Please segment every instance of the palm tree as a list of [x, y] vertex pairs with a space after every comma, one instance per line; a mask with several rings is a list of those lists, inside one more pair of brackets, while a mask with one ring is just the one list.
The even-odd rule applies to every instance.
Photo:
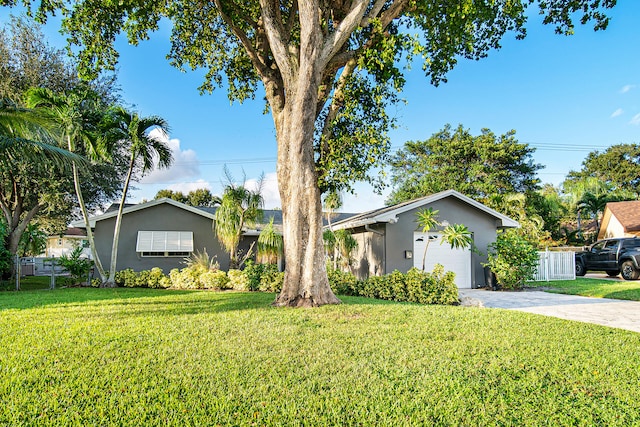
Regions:
[[446, 241], [450, 245], [452, 249], [464, 249], [468, 247], [471, 247], [473, 243], [472, 234], [465, 225], [461, 224], [453, 224], [445, 227], [442, 233], [442, 239], [440, 243], [441, 244]]
[[430, 230], [440, 225], [440, 223], [437, 218], [440, 211], [430, 208], [419, 211], [416, 215], [418, 224], [421, 228], [421, 232], [426, 233], [425, 239], [426, 239], [422, 262], [422, 270], [425, 270], [427, 250], [430, 242], [428, 234]]
[[334, 232], [335, 239], [336, 255], [335, 259], [337, 260], [339, 258], [342, 270], [346, 270], [352, 263], [352, 255], [358, 245], [356, 240], [349, 231], [343, 229]]
[[623, 198], [615, 194], [604, 194], [596, 195], [590, 192], [585, 192], [577, 204], [578, 211], [590, 214], [595, 221], [596, 225], [596, 230], [599, 230], [599, 217], [604, 210], [608, 202], [620, 201]]
[[[17, 164], [28, 163], [38, 170], [43, 166], [52, 164], [64, 170], [71, 164], [86, 164], [85, 160], [81, 157], [57, 146], [57, 136], [52, 122], [45, 117], [30, 109], [19, 108], [14, 104], [0, 99], [0, 168], [11, 178], [9, 197], [0, 197], [0, 209], [6, 222], [6, 233], [1, 236], [5, 247], [13, 259], [18, 250], [19, 243], [22, 235], [29, 223], [44, 206], [42, 202], [37, 202], [26, 210], [21, 193], [24, 189], [20, 190], [18, 181], [15, 180], [14, 172]], [[14, 274], [15, 266], [11, 264], [10, 275]], [[37, 192], [37, 188], [29, 190]]]
[[239, 268], [239, 263], [237, 250], [244, 227], [253, 225], [262, 218], [263, 213], [262, 208], [264, 202], [261, 194], [262, 180], [260, 180], [258, 187], [255, 191], [247, 189], [244, 185], [236, 185], [231, 183], [232, 179], [225, 189], [222, 198], [220, 206], [216, 212], [214, 224], [214, 229], [218, 239], [230, 256], [230, 268]]
[[331, 191], [324, 197], [323, 204], [326, 211], [327, 222], [328, 224], [329, 230], [332, 230], [332, 224], [331, 222], [335, 211], [341, 207], [343, 203], [341, 194], [336, 191]]
[[277, 232], [273, 224], [274, 220], [272, 216], [270, 222], [263, 229], [258, 237], [257, 254], [260, 259], [264, 260], [265, 263], [276, 264], [279, 256], [283, 253], [283, 238], [282, 234]]
[[0, 151], [5, 159], [20, 157], [29, 159], [34, 162], [39, 162], [45, 160], [52, 160], [61, 167], [65, 167], [73, 162], [86, 163], [85, 159], [77, 155], [57, 146], [55, 131], [52, 127], [53, 123], [45, 117], [30, 109], [19, 108], [11, 103], [0, 100]]
[[150, 136], [149, 132], [154, 129], [159, 129], [163, 135], [168, 135], [169, 127], [165, 120], [158, 116], [141, 117], [136, 113], [131, 113], [120, 107], [111, 110], [108, 138], [112, 141], [118, 141], [127, 145], [129, 153], [129, 165], [118, 210], [114, 231], [111, 255], [111, 260], [108, 279], [102, 286], [107, 287], [116, 287], [115, 278], [119, 237], [122, 219], [122, 214], [135, 165], [141, 166], [141, 172], [143, 176], [154, 168], [156, 158], [160, 169], [170, 167], [174, 159], [170, 148], [165, 142], [158, 138]]
[[[72, 92], [66, 95], [58, 95], [45, 88], [32, 88], [27, 93], [27, 106], [38, 109], [47, 117], [56, 123], [60, 131], [61, 143], [71, 152], [79, 150], [87, 153], [91, 160], [103, 160], [109, 158], [109, 148], [104, 144], [104, 140], [98, 138], [96, 130], [97, 118], [96, 98], [94, 92], [86, 91], [84, 93]], [[103, 282], [106, 274], [98, 254], [89, 220], [89, 216], [81, 189], [81, 182], [77, 165], [73, 162], [72, 169], [74, 186], [80, 209], [82, 214], [95, 267]]]

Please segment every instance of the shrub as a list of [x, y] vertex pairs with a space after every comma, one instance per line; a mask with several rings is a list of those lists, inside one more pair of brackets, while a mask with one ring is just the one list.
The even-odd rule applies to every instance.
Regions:
[[[252, 261], [247, 261], [245, 269], [243, 271], [247, 285], [241, 284], [237, 288], [235, 285], [233, 289], [268, 292], [280, 292], [282, 288], [284, 279], [284, 273], [278, 271], [278, 268], [276, 264], [262, 263], [255, 263]], [[239, 289], [239, 287], [247, 287], [245, 289]]]
[[383, 276], [372, 276], [362, 283], [359, 295], [367, 297], [397, 301], [405, 301], [426, 304], [456, 304], [458, 300], [458, 291], [454, 281], [456, 275], [452, 272], [444, 272], [443, 265], [436, 265], [432, 273], [426, 272], [413, 268], [404, 274], [396, 270], [390, 274]]
[[249, 281], [247, 276], [244, 271], [232, 269], [230, 269], [227, 274], [229, 279], [229, 284], [232, 289], [236, 290], [245, 291], [249, 290]]
[[88, 274], [92, 267], [93, 263], [92, 261], [86, 258], [81, 258], [82, 252], [82, 247], [76, 247], [70, 254], [62, 256], [56, 260], [58, 264], [68, 271], [71, 277], [72, 284], [79, 284], [85, 282], [88, 278]]
[[149, 272], [147, 278], [146, 283], [149, 288], [165, 288], [170, 287], [171, 283], [168, 277], [163, 273], [162, 269], [157, 267], [153, 267]]
[[538, 263], [538, 255], [536, 250], [530, 243], [517, 233], [512, 230], [508, 230], [499, 234], [495, 242], [489, 245], [488, 260], [487, 264], [496, 276], [499, 285], [505, 289], [520, 289], [524, 286], [526, 281], [532, 279]]
[[136, 273], [133, 269], [128, 269], [117, 271], [115, 277], [115, 281], [118, 286], [130, 287], [167, 288], [171, 286], [171, 280], [163, 272], [160, 268], [155, 267], [150, 270], [144, 270]]
[[359, 282], [353, 274], [334, 268], [328, 263], [327, 266], [327, 273], [330, 286], [334, 293], [340, 295], [359, 295]]
[[131, 287], [135, 287], [136, 279], [136, 273], [131, 269], [121, 270], [116, 272], [115, 277], [115, 282], [118, 286]]
[[180, 270], [176, 269], [171, 269], [170, 276], [172, 287], [178, 289], [204, 289], [204, 285], [200, 281], [200, 276], [204, 271], [203, 269], [196, 267], [187, 267]]
[[[256, 291], [260, 288], [261, 280], [264, 269], [265, 264], [255, 263], [249, 259], [246, 263], [245, 269], [243, 270], [247, 281], [246, 290], [252, 291]], [[236, 289], [235, 285], [233, 289]]]
[[220, 290], [227, 289], [229, 284], [229, 279], [227, 275], [224, 271], [218, 270], [210, 270], [206, 271], [200, 275], [199, 280], [205, 289], [211, 289]]
[[266, 264], [270, 266], [270, 267], [264, 270], [261, 279], [259, 290], [263, 292], [267, 292], [278, 293], [282, 290], [284, 279], [284, 272], [278, 271], [277, 266], [273, 264]]

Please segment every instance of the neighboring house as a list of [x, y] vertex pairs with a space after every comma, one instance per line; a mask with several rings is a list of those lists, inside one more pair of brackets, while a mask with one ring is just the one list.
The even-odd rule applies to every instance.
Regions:
[[81, 246], [83, 249], [83, 253], [88, 256], [90, 255], [90, 251], [86, 235], [86, 231], [84, 228], [70, 227], [65, 232], [58, 235], [52, 235], [47, 238], [47, 244], [43, 255], [46, 257], [59, 257], [68, 254], [76, 248]]
[[[213, 230], [216, 208], [189, 206], [171, 199], [165, 198], [128, 206], [123, 209], [123, 217], [119, 240], [117, 266], [118, 270], [130, 268], [136, 271], [147, 270], [158, 266], [166, 273], [175, 268], [185, 268], [184, 259], [196, 251], [201, 252], [206, 250], [211, 257], [215, 256], [222, 270], [227, 270], [229, 266], [229, 256], [220, 245]], [[117, 210], [108, 210], [103, 214], [90, 218], [90, 224], [93, 229], [97, 252], [106, 269], [110, 263], [114, 228], [117, 214]], [[261, 227], [251, 230], [245, 230], [239, 249], [246, 252], [252, 243], [257, 240]], [[268, 223], [272, 215], [274, 218], [274, 225], [281, 228], [282, 220], [281, 212], [265, 210], [263, 222]], [[84, 227], [84, 221], [77, 221], [71, 224], [76, 227]]]
[[[495, 240], [499, 229], [520, 226], [516, 221], [454, 190], [448, 190], [435, 194], [353, 216], [345, 220], [334, 223], [333, 230], [344, 229], [350, 230], [358, 242], [356, 261], [352, 271], [361, 279], [374, 275], [388, 274], [395, 270], [406, 272], [413, 267], [421, 268], [426, 239], [430, 239], [426, 259], [426, 271], [430, 271], [437, 262], [444, 265], [446, 271], [456, 272], [456, 283], [459, 288], [473, 288], [485, 286], [485, 280], [483, 263], [487, 261], [487, 246]], [[430, 208], [439, 211], [438, 220], [445, 224], [464, 224], [472, 233], [475, 246], [480, 253], [468, 249], [462, 250], [454, 250], [445, 242], [440, 245], [440, 227], [427, 234], [421, 232], [416, 219], [416, 212]]]
[[598, 233], [598, 240], [606, 238], [629, 237], [640, 236], [640, 201], [623, 201], [621, 202], [610, 202], [606, 204], [601, 223], [600, 229]]

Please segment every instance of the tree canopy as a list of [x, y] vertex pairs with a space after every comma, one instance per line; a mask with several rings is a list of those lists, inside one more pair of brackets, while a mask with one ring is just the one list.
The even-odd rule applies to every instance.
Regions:
[[526, 144], [517, 141], [514, 130], [499, 136], [484, 128], [479, 136], [474, 136], [460, 125], [455, 129], [448, 125], [425, 141], [408, 142], [391, 160], [393, 190], [388, 202], [392, 204], [446, 190], [453, 189], [474, 198], [486, 201], [493, 195], [533, 191], [538, 188], [539, 181], [535, 173], [543, 167], [533, 162], [532, 155], [535, 150]]
[[595, 178], [600, 182], [609, 186], [609, 190], [617, 192], [622, 196], [626, 193], [630, 197], [637, 199], [640, 198], [640, 144], [618, 144], [610, 147], [602, 152], [598, 151], [590, 152], [582, 163], [583, 168], [579, 171], [571, 171], [568, 176], [566, 186], [572, 187], [571, 183], [589, 178]]
[[[204, 68], [207, 72], [201, 90], [209, 91], [226, 83], [229, 99], [242, 101], [253, 96], [260, 81], [274, 122], [278, 147], [278, 179], [283, 207], [283, 229], [286, 271], [282, 291], [275, 301], [275, 305], [312, 306], [339, 302], [330, 289], [324, 267], [321, 200], [321, 192], [348, 188], [352, 179], [367, 179], [370, 168], [380, 163], [389, 148], [386, 132], [394, 120], [386, 115], [385, 107], [399, 100], [398, 93], [404, 85], [402, 66], [419, 57], [426, 75], [435, 85], [443, 81], [460, 58], [480, 59], [499, 46], [504, 33], [513, 31], [519, 39], [525, 36], [526, 7], [535, 1], [544, 17], [544, 23], [556, 26], [556, 31], [567, 34], [573, 31], [573, 19], [578, 18], [583, 24], [593, 19], [596, 29], [606, 28], [608, 20], [603, 11], [615, 5], [615, 0], [591, 0], [541, 1], [530, 0], [466, 1], [356, 0], [349, 2], [330, 0], [236, 2], [232, 0], [151, 2], [113, 2], [109, 0], [80, 0], [73, 2], [39, 2], [35, 14], [44, 20], [47, 14], [61, 12], [70, 43], [82, 46], [78, 52], [83, 76], [95, 76], [102, 69], [115, 67], [118, 55], [113, 45], [119, 32], [126, 32], [130, 43], [137, 44], [158, 28], [160, 19], [167, 18], [172, 22], [170, 61], [179, 68]], [[0, 0], [1, 4], [14, 6], [18, 0]], [[31, 0], [22, 0], [30, 8]]]
[[168, 189], [163, 189], [158, 191], [153, 199], [169, 198], [191, 206], [200, 207], [213, 207], [221, 204], [221, 198], [212, 194], [209, 189], [203, 188], [190, 191], [185, 195], [182, 191], [175, 191]]

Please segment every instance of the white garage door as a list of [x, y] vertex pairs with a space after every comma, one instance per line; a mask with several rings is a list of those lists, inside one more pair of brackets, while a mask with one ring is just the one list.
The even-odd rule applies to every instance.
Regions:
[[[471, 288], [471, 252], [469, 248], [463, 249], [452, 249], [446, 241], [441, 244], [441, 237], [438, 232], [437, 233], [429, 233], [429, 245], [427, 250], [425, 266], [425, 271], [430, 272], [436, 264], [442, 264], [446, 271], [451, 271], [455, 273], [455, 282], [458, 288]], [[426, 233], [414, 232], [414, 240], [413, 251], [414, 267], [422, 270], [422, 263], [426, 242]]]

